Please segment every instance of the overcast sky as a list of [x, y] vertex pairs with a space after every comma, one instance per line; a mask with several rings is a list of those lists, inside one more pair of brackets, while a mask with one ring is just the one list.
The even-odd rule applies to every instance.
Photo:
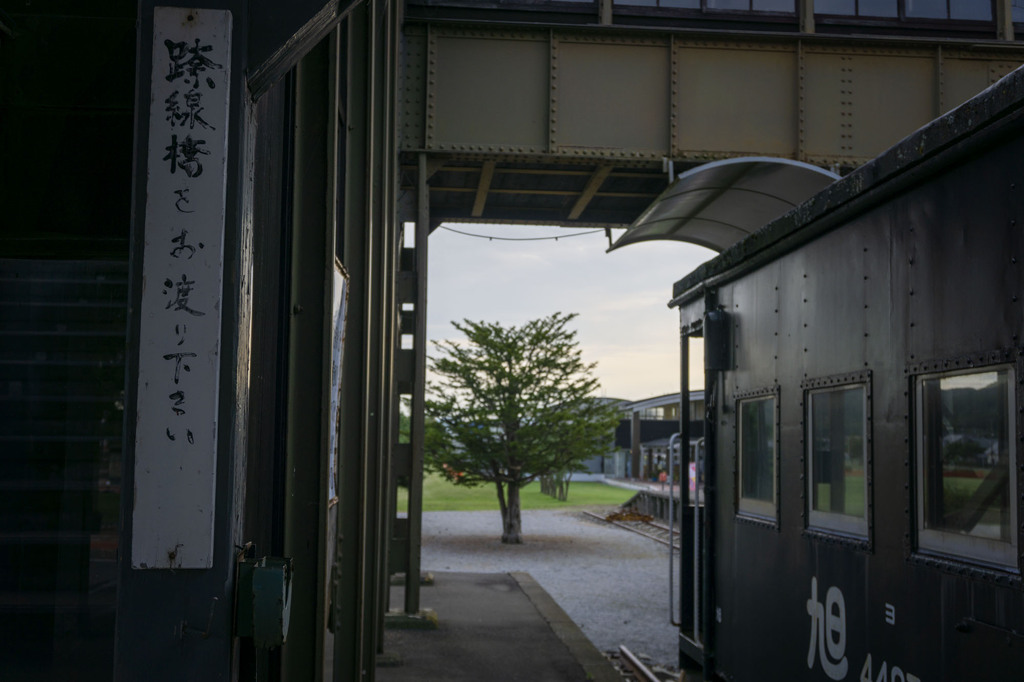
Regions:
[[[450, 324], [452, 320], [496, 321], [505, 325], [518, 324], [557, 312], [580, 314], [573, 324], [586, 361], [595, 361], [604, 396], [634, 400], [679, 391], [679, 346], [677, 310], [667, 308], [673, 284], [715, 253], [695, 245], [664, 241], [639, 243], [605, 254], [608, 242], [604, 232], [568, 237], [583, 230], [549, 227], [448, 224], [432, 233], [429, 244], [428, 337], [432, 340], [462, 336]], [[493, 241], [458, 234], [443, 228], [496, 237], [562, 237], [556, 241]]]

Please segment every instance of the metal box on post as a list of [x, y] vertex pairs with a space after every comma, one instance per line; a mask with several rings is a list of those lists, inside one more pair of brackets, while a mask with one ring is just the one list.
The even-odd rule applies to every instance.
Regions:
[[239, 562], [236, 589], [236, 635], [243, 637], [252, 637], [256, 646], [262, 648], [273, 648], [281, 646], [285, 642], [289, 626], [291, 602], [292, 558], [263, 557], [259, 559], [244, 558]]

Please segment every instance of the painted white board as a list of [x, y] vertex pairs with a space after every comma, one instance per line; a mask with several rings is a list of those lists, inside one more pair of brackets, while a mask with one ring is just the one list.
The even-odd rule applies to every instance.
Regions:
[[145, 214], [137, 414], [132, 532], [132, 567], [136, 569], [199, 569], [212, 567], [216, 485], [217, 427], [226, 194], [231, 42], [231, 12], [220, 10], [156, 7], [154, 14], [153, 60]]

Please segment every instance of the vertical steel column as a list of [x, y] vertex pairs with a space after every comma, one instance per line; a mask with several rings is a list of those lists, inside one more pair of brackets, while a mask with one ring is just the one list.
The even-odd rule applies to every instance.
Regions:
[[[703, 575], [699, 622], [703, 627], [703, 668], [706, 676], [711, 677], [715, 671], [716, 620], [713, 614], [716, 585], [714, 558], [715, 538], [714, 533], [717, 497], [717, 462], [718, 446], [717, 435], [718, 413], [724, 397], [721, 393], [724, 389], [723, 370], [719, 349], [709, 349], [707, 326], [705, 322], [705, 430], [704, 477], [704, 521], [702, 529], [702, 553], [700, 569]], [[708, 314], [718, 308], [717, 291], [707, 290], [704, 296], [705, 321]], [[732, 349], [726, 348], [726, 354]]]
[[630, 430], [631, 438], [631, 470], [630, 472], [631, 478], [637, 479], [641, 477], [641, 451], [640, 447], [641, 429], [641, 424], [640, 413], [635, 410], [631, 412], [631, 426]]
[[395, 355], [400, 335], [396, 288], [400, 257], [400, 228], [397, 218], [397, 148], [395, 114], [397, 110], [398, 16], [399, 3], [377, 0], [371, 4], [374, 35], [373, 74], [374, 129], [372, 138], [375, 155], [372, 170], [376, 185], [373, 189], [374, 216], [378, 223], [380, 257], [377, 278], [380, 294], [380, 338], [378, 346], [381, 357], [381, 372], [378, 384], [379, 433], [376, 480], [378, 498], [374, 573], [376, 577], [375, 612], [376, 637], [375, 652], [382, 653], [384, 620], [388, 608], [389, 586], [388, 558], [392, 511], [395, 505], [391, 480], [391, 461], [395, 434], [391, 426], [397, 419], [395, 401]]
[[321, 679], [324, 645], [328, 491], [327, 445], [330, 425], [330, 406], [332, 290], [336, 212], [337, 36], [332, 34], [306, 55], [295, 69], [294, 197], [289, 299], [287, 408], [285, 485], [284, 554], [295, 561], [289, 636], [282, 650], [282, 678], [287, 679]]
[[799, 4], [798, 8], [800, 27], [802, 33], [815, 33], [814, 6], [814, 0], [798, 0]]
[[341, 680], [372, 680], [383, 618], [387, 559], [387, 523], [393, 353], [396, 319], [394, 308], [397, 233], [395, 218], [396, 167], [394, 129], [398, 3], [368, 0], [353, 9], [348, 19], [347, 130], [345, 170], [345, 216], [343, 260], [351, 279], [347, 330], [350, 334], [343, 361], [338, 542], [336, 569], [338, 576], [334, 610], [335, 638], [334, 678]]
[[368, 105], [369, 75], [367, 65], [369, 58], [368, 11], [364, 3], [351, 11], [345, 27], [347, 42], [345, 108], [347, 125], [344, 163], [342, 260], [350, 276], [349, 301], [346, 325], [346, 346], [343, 359], [339, 433], [339, 505], [335, 570], [337, 582], [334, 597], [334, 680], [360, 680], [373, 665], [372, 637], [368, 653], [364, 634], [365, 612], [371, 608], [364, 562], [367, 527], [372, 508], [364, 497], [364, 489], [374, 445], [373, 412], [370, 401], [372, 366], [370, 318], [373, 305], [370, 286], [373, 262], [369, 252], [373, 241], [367, 197], [371, 183], [368, 177], [368, 122], [372, 108]]
[[996, 0], [995, 5], [996, 19], [997, 39], [1011, 42], [1015, 40], [1015, 34], [1012, 14], [1013, 10], [1011, 0]]
[[[684, 501], [684, 486], [688, 487], [688, 454], [690, 450], [690, 414], [689, 371], [689, 336], [688, 331], [680, 324], [680, 410], [679, 421], [680, 473], [679, 477], [680, 553], [679, 590], [679, 620], [682, 626], [692, 622], [698, 606], [692, 596], [694, 557], [686, 557], [687, 548], [693, 553], [695, 546], [692, 537], [692, 523], [689, 527], [685, 522], [687, 506]], [[694, 515], [699, 515], [699, 494], [695, 487], [693, 510]], [[693, 640], [697, 641], [698, 637], [695, 631]], [[670, 494], [674, 496], [675, 492], [670, 489]]]
[[410, 430], [410, 468], [408, 482], [408, 532], [409, 538], [404, 607], [407, 615], [419, 613], [421, 556], [423, 467], [425, 416], [424, 405], [426, 389], [427, 343], [427, 299], [429, 219], [430, 213], [426, 154], [420, 154], [418, 158], [417, 179], [417, 215], [415, 231], [415, 263], [416, 277], [414, 346], [415, 358]]

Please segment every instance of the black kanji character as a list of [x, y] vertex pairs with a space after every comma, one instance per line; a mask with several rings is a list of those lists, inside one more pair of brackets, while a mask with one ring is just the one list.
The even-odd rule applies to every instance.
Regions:
[[170, 162], [170, 173], [175, 173], [177, 168], [181, 168], [189, 178], [197, 177], [202, 174], [203, 167], [198, 158], [200, 154], [209, 155], [210, 151], [200, 146], [205, 144], [207, 140], [193, 140], [191, 136], [187, 136], [180, 143], [176, 134], [171, 135], [171, 144], [164, 148], [167, 154], [162, 160]]
[[202, 316], [206, 313], [192, 309], [188, 305], [190, 296], [195, 284], [195, 280], [190, 280], [183, 274], [180, 282], [173, 282], [169, 279], [165, 280], [164, 285], [165, 288], [163, 293], [167, 294], [172, 289], [175, 291], [174, 298], [168, 302], [164, 309], [171, 309], [175, 311], [184, 311], [194, 316]]
[[201, 45], [199, 39], [194, 39], [194, 45], [190, 45], [185, 41], [176, 42], [166, 39], [164, 44], [168, 51], [169, 61], [169, 72], [165, 79], [171, 83], [180, 78], [188, 85], [191, 77], [191, 85], [195, 88], [199, 86], [200, 74], [205, 80], [209, 88], [215, 88], [215, 82], [204, 72], [223, 68], [223, 66], [212, 61], [204, 54], [212, 51], [213, 47], [209, 45]]
[[179, 382], [180, 372], [182, 369], [187, 372], [190, 372], [190, 366], [182, 361], [187, 357], [196, 357], [196, 353], [173, 353], [171, 354], [166, 354], [163, 356], [165, 360], [175, 360], [175, 368], [173, 381], [176, 386]]
[[180, 91], [176, 90], [165, 99], [165, 107], [166, 119], [173, 128], [179, 125], [183, 126], [187, 125], [189, 129], [194, 129], [196, 124], [206, 129], [216, 129], [200, 115], [204, 108], [201, 103], [202, 93], [195, 90], [190, 90], [181, 95]]

